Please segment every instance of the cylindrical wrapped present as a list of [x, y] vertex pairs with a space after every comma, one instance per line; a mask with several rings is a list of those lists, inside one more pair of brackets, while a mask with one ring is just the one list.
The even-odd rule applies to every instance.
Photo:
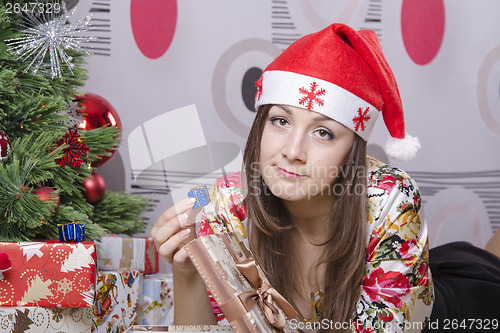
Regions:
[[223, 233], [204, 236], [192, 241], [185, 246], [187, 252], [197, 270], [233, 329], [237, 332], [242, 333], [274, 332], [297, 333], [296, 327], [291, 324], [291, 320], [296, 320], [297, 313], [290, 303], [271, 286], [260, 268], [253, 259], [251, 254], [241, 238], [235, 233]]

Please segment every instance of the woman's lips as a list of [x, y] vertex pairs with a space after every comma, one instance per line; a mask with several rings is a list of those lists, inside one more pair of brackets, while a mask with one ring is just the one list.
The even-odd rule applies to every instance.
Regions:
[[305, 178], [305, 176], [303, 175], [297, 174], [292, 172], [288, 172], [288, 171], [277, 166], [275, 166], [276, 170], [282, 175], [289, 178]]

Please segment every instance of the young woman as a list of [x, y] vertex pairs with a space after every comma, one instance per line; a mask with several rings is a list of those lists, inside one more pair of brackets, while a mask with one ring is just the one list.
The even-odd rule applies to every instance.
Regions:
[[[242, 222], [246, 219], [250, 249], [271, 283], [298, 310], [300, 323], [324, 323], [318, 326], [304, 325], [299, 327], [315, 327], [322, 331], [367, 331], [388, 332], [419, 331], [432, 312], [433, 287], [428, 265], [427, 229], [421, 214], [421, 199], [417, 185], [405, 172], [366, 156], [366, 144], [377, 117], [381, 112], [391, 136], [391, 144], [386, 147], [390, 157], [411, 158], [419, 147], [418, 140], [405, 133], [402, 107], [395, 79], [383, 55], [376, 36], [372, 31], [356, 31], [344, 24], [334, 24], [321, 31], [304, 37], [295, 42], [267, 67], [257, 84], [256, 107], [258, 111], [249, 135], [244, 155], [246, 183], [242, 186], [240, 173], [219, 179], [211, 190], [211, 204], [205, 210], [200, 227], [200, 235], [216, 232], [233, 231], [247, 234]], [[160, 255], [174, 266], [175, 319], [178, 324], [214, 323], [215, 319], [205, 287], [183, 248], [194, 236], [193, 218], [200, 210], [192, 210], [193, 202], [187, 199], [166, 210], [151, 231]]]

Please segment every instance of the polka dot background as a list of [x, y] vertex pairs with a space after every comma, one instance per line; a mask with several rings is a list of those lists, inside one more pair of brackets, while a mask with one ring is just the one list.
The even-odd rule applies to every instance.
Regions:
[[164, 55], [171, 43], [174, 36], [177, 18], [177, 0], [151, 0], [146, 2], [141, 0], [131, 0], [130, 5], [130, 22], [136, 44], [145, 57], [152, 59], [156, 59]]
[[[100, 46], [88, 60], [89, 78], [84, 89], [104, 97], [115, 107], [122, 121], [124, 142], [117, 155], [121, 158], [115, 163], [109, 162], [107, 167], [122, 170], [123, 179], [113, 179], [137, 195], [154, 195], [156, 206], [148, 216], [148, 223], [153, 224], [164, 209], [173, 203], [168, 185], [161, 191], [142, 189], [133, 182], [129, 146], [145, 146], [127, 141], [129, 134], [150, 120], [188, 105], [196, 105], [197, 117], [203, 132], [192, 133], [193, 141], [202, 135], [206, 144], [213, 142], [230, 142], [244, 148], [246, 137], [255, 113], [252, 107], [254, 88], [252, 83], [270, 61], [293, 41], [334, 22], [346, 23], [358, 29], [372, 29], [377, 33], [386, 56], [398, 81], [406, 114], [407, 130], [420, 138], [422, 148], [416, 159], [410, 162], [387, 161], [411, 174], [419, 183], [425, 204], [427, 223], [435, 225], [432, 246], [454, 240], [467, 240], [481, 247], [500, 225], [500, 190], [491, 185], [500, 183], [500, 113], [500, 23], [494, 14], [500, 12], [500, 1], [482, 0], [481, 5], [469, 0], [396, 0], [392, 1], [372, 0], [279, 0], [236, 2], [229, 0], [203, 2], [192, 0], [174, 1], [170, 0], [132, 1], [107, 0], [86, 2], [77, 4], [76, 16], [84, 16], [91, 12], [95, 18], [109, 25], [92, 32], [99, 36]], [[382, 150], [388, 134], [383, 122], [379, 120], [372, 136], [368, 151], [381, 159], [388, 159]], [[454, 223], [457, 205], [465, 201], [469, 218]], [[189, 121], [184, 121], [178, 126], [191, 135]], [[462, 234], [467, 223], [476, 233]], [[163, 145], [179, 145], [173, 139]]]
[[401, 27], [404, 45], [410, 58], [418, 65], [427, 65], [434, 59], [439, 51], [443, 40], [445, 24], [445, 17], [444, 2], [441, 0], [403, 0], [401, 12]]

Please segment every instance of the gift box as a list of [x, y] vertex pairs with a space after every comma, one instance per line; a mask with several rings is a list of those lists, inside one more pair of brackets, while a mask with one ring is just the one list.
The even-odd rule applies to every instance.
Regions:
[[206, 205], [211, 201], [209, 193], [207, 186], [202, 185], [198, 185], [190, 190], [188, 193], [188, 197], [193, 198], [196, 200], [194, 204], [193, 209], [194, 209], [205, 206]]
[[185, 248], [193, 263], [233, 329], [236, 333], [251, 332], [296, 332], [290, 321], [296, 319], [297, 313], [289, 303], [271, 286], [260, 268], [254, 261], [250, 252], [236, 233], [223, 233], [203, 236], [187, 244]]
[[136, 270], [128, 270], [130, 271], [112, 272], [99, 272], [97, 278], [96, 297], [93, 312], [94, 316], [93, 333], [100, 332], [123, 332], [130, 326], [138, 323], [138, 309], [142, 283], [142, 274]]
[[60, 242], [79, 242], [83, 240], [85, 236], [85, 225], [78, 222], [71, 223], [63, 224], [58, 224], [59, 238]]
[[99, 271], [116, 271], [137, 270], [144, 274], [158, 273], [159, 263], [159, 257], [151, 237], [113, 237], [102, 237], [100, 241], [96, 242], [98, 249], [98, 265]]
[[167, 325], [134, 325], [129, 328], [125, 333], [138, 332], [148, 332], [152, 333], [159, 332], [204, 332], [208, 333], [213, 332], [234, 332], [229, 325]]
[[34, 333], [58, 333], [62, 332], [81, 333], [91, 333], [93, 315], [91, 308], [67, 308], [45, 307], [2, 307], [0, 310], [0, 332], [5, 333], [15, 333], [19, 332]]
[[3, 273], [4, 278], [0, 280], [0, 306], [7, 306], [11, 307], [18, 306], [63, 307], [92, 307], [95, 290], [96, 259], [95, 254], [95, 246], [93, 242], [68, 243], [61, 243], [54, 241], [45, 241], [43, 242], [0, 242], [0, 251], [7, 254], [12, 264], [11, 268]]
[[139, 323], [143, 325], [173, 325], [173, 303], [174, 299], [173, 290], [173, 279], [172, 274], [153, 274], [151, 275], [145, 275], [143, 280], [142, 297], [142, 307], [140, 313]]

